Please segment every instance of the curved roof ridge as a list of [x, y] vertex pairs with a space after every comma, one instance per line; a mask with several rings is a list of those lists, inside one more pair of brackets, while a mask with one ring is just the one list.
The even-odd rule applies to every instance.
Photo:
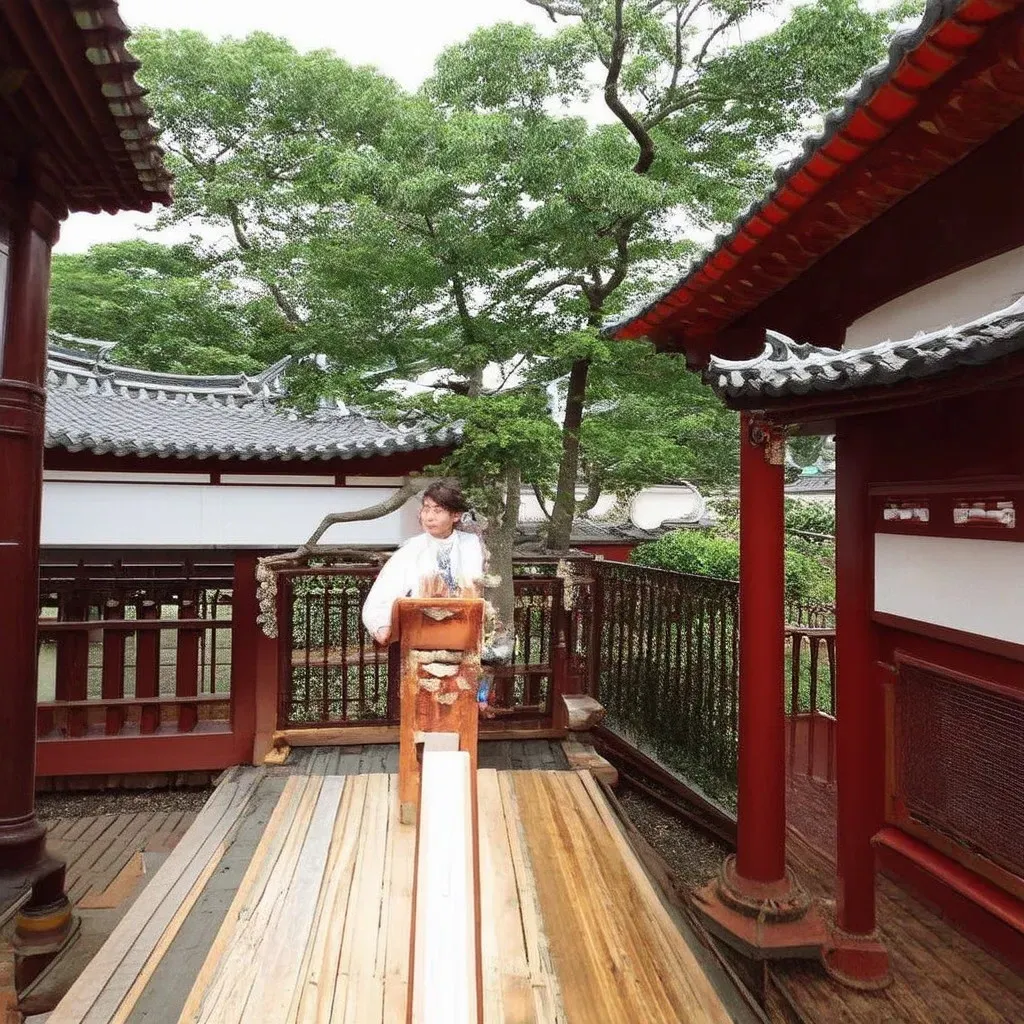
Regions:
[[867, 347], [839, 350], [797, 342], [774, 331], [766, 331], [766, 343], [760, 354], [745, 360], [729, 360], [713, 355], [702, 377], [724, 399], [773, 399], [791, 396], [894, 384], [908, 379], [934, 376], [958, 367], [982, 365], [1024, 349], [1024, 295], [1010, 305], [957, 326], [950, 325], [897, 340], [888, 339]]

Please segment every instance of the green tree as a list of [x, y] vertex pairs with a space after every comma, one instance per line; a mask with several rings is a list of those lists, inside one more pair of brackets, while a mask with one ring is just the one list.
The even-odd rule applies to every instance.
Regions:
[[116, 343], [112, 358], [122, 363], [162, 372], [207, 374], [255, 372], [287, 351], [288, 343], [280, 319], [262, 298], [247, 296], [215, 273], [216, 261], [202, 256], [186, 245], [168, 246], [138, 239], [94, 246], [82, 254], [54, 254], [52, 265], [48, 326], [59, 333]]
[[[548, 546], [566, 548], [572, 520], [600, 486], [633, 486], [681, 474], [714, 480], [735, 473], [735, 445], [707, 443], [733, 422], [679, 363], [638, 344], [620, 346], [600, 336], [603, 321], [669, 278], [695, 246], [685, 238], [687, 228], [727, 222], [768, 181], [763, 155], [794, 135], [881, 54], [892, 11], [865, 14], [853, 0], [819, 0], [754, 42], [738, 42], [733, 30], [772, 5], [752, 0], [585, 0], [541, 4], [559, 24], [551, 35], [508, 23], [483, 30], [439, 56], [434, 76], [413, 96], [371, 69], [354, 68], [328, 52], [301, 53], [266, 34], [214, 43], [193, 32], [145, 32], [135, 40], [177, 181], [177, 203], [167, 217], [221, 227], [229, 239], [218, 273], [266, 298], [287, 328], [290, 351], [327, 356], [294, 375], [297, 394], [337, 393], [387, 414], [467, 423], [467, 442], [446, 467], [491, 493], [495, 530], [511, 531], [521, 479], [556, 495]], [[593, 93], [602, 97], [610, 123], [592, 124], [572, 110]], [[398, 392], [393, 381], [425, 378], [430, 386]], [[594, 486], [579, 507], [573, 494], [582, 475]], [[557, 429], [550, 420], [549, 403], [560, 411]]]

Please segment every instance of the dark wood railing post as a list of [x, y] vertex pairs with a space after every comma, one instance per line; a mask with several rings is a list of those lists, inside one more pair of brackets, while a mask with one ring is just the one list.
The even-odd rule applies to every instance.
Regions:
[[[62, 633], [57, 640], [55, 690], [56, 701], [82, 701], [88, 698], [89, 635], [84, 631]], [[64, 621], [87, 621], [89, 608], [87, 597], [76, 592], [61, 599], [59, 605], [59, 620]], [[67, 708], [65, 728], [68, 737], [79, 737], [85, 735], [87, 728], [86, 708]]]
[[605, 578], [596, 562], [592, 567], [592, 604], [590, 628], [587, 644], [588, 681], [587, 688], [589, 695], [597, 701], [601, 703], [601, 692], [602, 646], [605, 602]]
[[[151, 698], [159, 696], [159, 685], [161, 634], [159, 630], [138, 630], [136, 636], [135, 698]], [[160, 709], [158, 705], [144, 703], [140, 710], [140, 733], [144, 735], [156, 732], [160, 721]], [[154, 598], [144, 598], [137, 604], [137, 618], [144, 620], [152, 620], [160, 618], [160, 606]]]
[[[178, 629], [176, 642], [175, 693], [179, 698], [199, 695], [200, 660], [199, 655], [202, 630]], [[177, 728], [179, 732], [191, 732], [198, 724], [198, 704], [183, 703], [178, 705], [178, 715]], [[199, 618], [195, 592], [183, 591], [179, 596], [178, 618], [182, 619]], [[217, 645], [216, 631], [212, 631], [211, 651], [216, 651]], [[215, 689], [211, 680], [211, 693]]]
[[[101, 696], [103, 700], [120, 700], [124, 698], [125, 654], [127, 638], [125, 632], [109, 630], [103, 633]], [[106, 708], [104, 730], [107, 736], [119, 735], [124, 725], [124, 707], [119, 705]], [[107, 620], [123, 620], [125, 609], [123, 600], [111, 598], [104, 602], [103, 618]]]

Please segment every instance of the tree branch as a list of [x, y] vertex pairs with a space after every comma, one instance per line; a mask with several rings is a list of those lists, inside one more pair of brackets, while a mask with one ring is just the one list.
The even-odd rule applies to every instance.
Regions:
[[533, 483], [531, 487], [540, 507], [542, 514], [550, 521], [552, 517], [545, 507], [545, 500], [546, 500], [537, 484]]
[[576, 516], [583, 516], [587, 514], [596, 506], [602, 495], [602, 486], [600, 478], [596, 473], [589, 477], [587, 494], [576, 506]]
[[[295, 306], [276, 282], [261, 279], [265, 285], [288, 322], [295, 326], [303, 324], [303, 320]], [[228, 213], [237, 244], [243, 252], [252, 252], [254, 247], [245, 229], [240, 210], [236, 202], [232, 201], [228, 203]]]
[[584, 13], [583, 5], [569, 0], [525, 0], [528, 4], [543, 9], [553, 22], [557, 20], [556, 16], [573, 17], [581, 17]]
[[705, 57], [713, 40], [722, 32], [732, 25], [739, 21], [741, 15], [737, 11], [727, 17], [713, 29], [705, 40], [703, 45], [694, 63], [694, 69], [699, 70], [702, 66]]
[[400, 509], [409, 499], [424, 489], [428, 485], [429, 479], [409, 477], [403, 485], [390, 496], [375, 505], [351, 511], [327, 514], [307, 541], [298, 550], [315, 548], [323, 535], [330, 527], [341, 523], [360, 522], [380, 518]]
[[615, 0], [615, 13], [609, 63], [604, 89], [605, 102], [609, 108], [633, 136], [640, 148], [640, 153], [633, 169], [636, 174], [646, 174], [654, 160], [655, 152], [653, 141], [644, 126], [624, 104], [619, 96], [618, 85], [626, 48], [626, 36], [623, 23], [623, 12], [624, 0]]

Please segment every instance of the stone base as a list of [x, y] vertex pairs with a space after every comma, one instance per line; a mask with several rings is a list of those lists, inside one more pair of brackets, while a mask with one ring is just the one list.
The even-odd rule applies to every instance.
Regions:
[[829, 937], [825, 920], [807, 894], [788, 871], [785, 878], [775, 882], [763, 883], [743, 878], [735, 872], [735, 858], [730, 856], [723, 864], [718, 878], [695, 893], [696, 906], [708, 930], [742, 955], [754, 961], [790, 958], [818, 958]]
[[846, 986], [868, 991], [883, 989], [892, 982], [888, 952], [876, 932], [869, 935], [855, 935], [844, 932], [833, 924], [829, 941], [822, 953], [822, 959], [826, 970], [831, 977]]

